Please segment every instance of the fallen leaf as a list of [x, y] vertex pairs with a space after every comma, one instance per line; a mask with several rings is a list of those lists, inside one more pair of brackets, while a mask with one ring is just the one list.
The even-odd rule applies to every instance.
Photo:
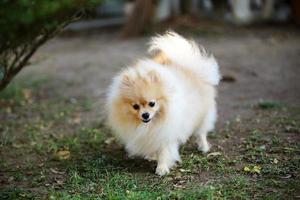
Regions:
[[20, 193], [19, 196], [24, 197], [26, 197], [26, 194], [22, 193]]
[[213, 157], [222, 155], [222, 153], [220, 152], [214, 152], [210, 153], [206, 156], [209, 157]]
[[31, 98], [32, 96], [32, 91], [29, 89], [23, 89], [22, 91], [23, 97], [27, 100]]
[[73, 119], [73, 123], [76, 124], [80, 124], [81, 122], [81, 118], [80, 117], [76, 117]]
[[115, 140], [115, 138], [113, 137], [111, 137], [105, 140], [105, 144], [110, 145], [108, 144], [112, 144]]
[[246, 172], [250, 172], [251, 171], [249, 167], [245, 166], [243, 170]]
[[55, 174], [64, 174], [65, 172], [58, 171], [57, 169], [50, 168], [50, 171]]
[[6, 113], [9, 114], [13, 113], [12, 112], [12, 111], [11, 107], [7, 107], [6, 109]]
[[99, 187], [97, 191], [98, 194], [103, 195], [104, 193], [104, 189], [101, 187]]
[[175, 189], [176, 188], [185, 189], [186, 187], [187, 186], [176, 184], [174, 184]]
[[44, 165], [44, 163], [42, 163], [38, 164], [39, 167], [43, 167]]
[[58, 159], [63, 160], [69, 159], [70, 155], [70, 151], [68, 150], [61, 150], [57, 152], [56, 155]]
[[59, 185], [63, 185], [64, 182], [61, 180], [56, 180], [56, 183]]
[[261, 167], [259, 166], [254, 166], [253, 171], [255, 173], [256, 173], [260, 174], [261, 172]]
[[261, 167], [260, 166], [256, 166], [252, 167], [245, 166], [243, 170], [248, 173], [254, 174], [252, 175], [255, 176], [256, 174], [260, 174], [261, 172]]
[[8, 181], [11, 182], [14, 180], [14, 177], [12, 176], [8, 178]]
[[12, 147], [17, 148], [22, 148], [23, 145], [22, 144], [18, 144], [14, 143], [13, 142]]
[[186, 169], [188, 170], [184, 169], [179, 169], [180, 172], [191, 172], [191, 170], [190, 170]]
[[38, 143], [33, 141], [31, 142], [30, 143], [31, 146], [34, 146]]
[[280, 178], [284, 179], [288, 179], [292, 177], [292, 175], [288, 174], [288, 175]]
[[261, 145], [259, 148], [262, 150], [266, 150], [266, 146], [265, 145]]

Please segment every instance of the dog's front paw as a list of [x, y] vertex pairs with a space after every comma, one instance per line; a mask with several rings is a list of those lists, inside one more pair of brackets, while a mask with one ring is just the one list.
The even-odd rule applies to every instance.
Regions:
[[169, 173], [170, 172], [169, 168], [165, 165], [159, 165], [161, 166], [157, 166], [156, 170], [156, 174], [160, 176], [163, 176]]
[[198, 143], [198, 150], [204, 153], [206, 153], [210, 150], [211, 146], [209, 143], [204, 143], [206, 144], [201, 144], [199, 145]]

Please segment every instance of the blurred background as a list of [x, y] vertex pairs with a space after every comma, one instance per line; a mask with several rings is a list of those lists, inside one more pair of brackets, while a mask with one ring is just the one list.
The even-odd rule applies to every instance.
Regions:
[[164, 29], [168, 28], [185, 27], [198, 29], [209, 23], [217, 25], [226, 24], [244, 25], [257, 24], [299, 23], [299, 2], [294, 0], [246, 0], [242, 1], [234, 0], [226, 0], [222, 1], [210, 0], [148, 0], [143, 1], [135, 0], [128, 1], [122, 0], [105, 0], [98, 6], [89, 12], [91, 19], [76, 23], [69, 26], [69, 30], [81, 30], [95, 28], [111, 27], [122, 26], [122, 36], [127, 37], [134, 36], [151, 31], [158, 28]]

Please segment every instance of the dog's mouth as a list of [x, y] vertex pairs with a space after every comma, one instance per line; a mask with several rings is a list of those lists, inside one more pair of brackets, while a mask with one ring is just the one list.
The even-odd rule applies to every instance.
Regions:
[[141, 120], [145, 123], [147, 123], [151, 121], [151, 119], [146, 119], [148, 120]]

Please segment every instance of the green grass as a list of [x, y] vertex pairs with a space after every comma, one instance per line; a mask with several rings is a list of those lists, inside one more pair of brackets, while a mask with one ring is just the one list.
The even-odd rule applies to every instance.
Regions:
[[260, 102], [259, 100], [258, 106], [257, 104], [258, 108], [263, 109], [274, 109], [282, 107], [282, 104], [278, 103], [280, 102], [273, 101], [261, 100]]
[[[299, 122], [300, 115], [299, 108], [290, 108], [268, 103], [262, 104], [255, 119], [232, 120], [223, 128], [212, 133], [209, 139], [214, 145], [210, 153], [205, 155], [197, 151], [195, 144], [191, 142], [181, 148], [182, 163], [173, 169], [170, 174], [164, 177], [159, 177], [154, 174], [155, 168], [155, 163], [139, 159], [129, 159], [123, 149], [115, 142], [107, 142], [110, 137], [109, 132], [98, 123], [97, 119], [89, 118], [91, 111], [91, 100], [83, 98], [71, 99], [59, 95], [50, 90], [45, 92], [44, 87], [45, 81], [38, 81], [33, 84], [21, 85], [16, 83], [7, 88], [0, 96], [0, 116], [1, 120], [0, 129], [0, 173], [0, 199], [293, 199], [300, 195], [298, 188], [300, 184], [300, 165]], [[259, 167], [260, 171], [254, 171], [254, 167]], [[250, 171], [245, 170], [246, 166]]]

